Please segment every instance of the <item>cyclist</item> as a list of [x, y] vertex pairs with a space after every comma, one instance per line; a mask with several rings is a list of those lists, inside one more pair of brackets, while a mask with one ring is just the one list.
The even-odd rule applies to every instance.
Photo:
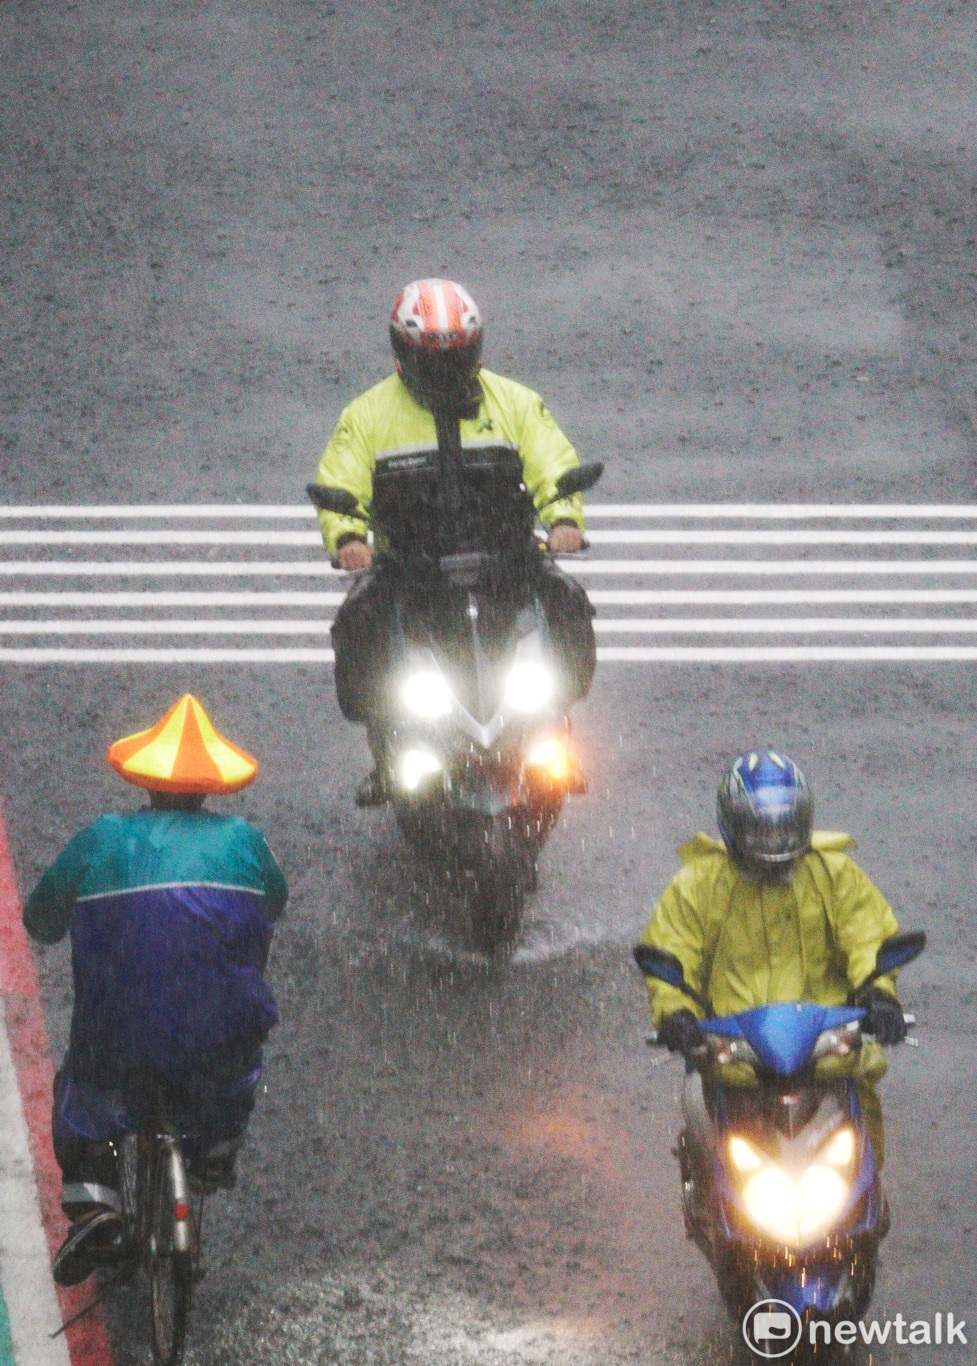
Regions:
[[25, 904], [24, 923], [33, 939], [51, 945], [71, 931], [74, 998], [69, 1047], [55, 1084], [53, 1131], [55, 1153], [62, 1170], [62, 1206], [72, 1225], [54, 1263], [55, 1281], [72, 1285], [124, 1253], [115, 1140], [138, 1127], [133, 1111], [135, 1086], [147, 1074], [169, 1085], [187, 1122], [190, 1177], [206, 1187], [234, 1186], [236, 1158], [252, 1108], [261, 1070], [263, 1041], [279, 1017], [273, 996], [263, 977], [274, 924], [285, 908], [287, 883], [263, 836], [242, 817], [203, 811], [204, 795], [235, 793], [254, 781], [258, 762], [217, 733], [199, 700], [187, 693], [151, 728], [115, 742], [108, 750], [108, 762], [126, 781], [150, 791], [148, 808], [101, 817], [75, 837], [41, 878]]
[[[389, 326], [396, 372], [358, 397], [344, 410], [320, 461], [318, 483], [353, 493], [364, 515], [346, 516], [324, 511], [318, 514], [325, 545], [340, 569], [365, 572], [337, 613], [332, 629], [338, 701], [346, 719], [367, 725], [375, 759], [379, 757], [370, 724], [382, 704], [376, 690], [385, 673], [385, 649], [394, 613], [389, 577], [367, 540], [374, 495], [374, 475], [439, 450], [438, 423], [446, 418], [455, 424], [461, 449], [515, 453], [521, 462], [522, 477], [549, 532], [548, 549], [556, 555], [580, 550], [585, 526], [580, 494], [554, 502], [556, 479], [578, 464], [577, 455], [536, 392], [482, 367], [483, 324], [480, 310], [464, 286], [446, 279], [421, 279], [407, 285], [396, 300]], [[576, 698], [588, 692], [596, 661], [591, 605], [584, 589], [545, 556], [535, 556], [539, 563], [534, 585], [556, 646], [564, 660]], [[483, 506], [473, 485], [465, 485], [454, 518], [478, 536], [478, 525], [498, 516], [497, 506]], [[384, 801], [383, 769], [379, 764], [357, 793], [361, 805]], [[410, 545], [410, 572], [418, 579], [438, 555], [432, 544]], [[436, 540], [441, 529], [412, 513], [411, 527], [428, 526], [421, 536]]]
[[[710, 1002], [717, 1017], [776, 1002], [801, 1001], [840, 1006], [871, 973], [881, 943], [899, 930], [887, 901], [848, 854], [855, 842], [846, 834], [812, 831], [813, 803], [805, 776], [793, 761], [772, 751], [741, 754], [722, 777], [716, 799], [722, 844], [700, 833], [678, 851], [685, 866], [665, 890], [641, 941], [678, 957], [687, 983]], [[884, 1160], [884, 1129], [876, 1084], [887, 1068], [879, 1045], [902, 1043], [906, 1028], [893, 977], [880, 977], [867, 994], [865, 1029], [875, 1037], [860, 1049], [854, 1075], [879, 1168]], [[663, 1044], [686, 1055], [704, 1041], [699, 1025], [702, 1015], [676, 987], [648, 978], [653, 1020]], [[698, 1071], [687, 1075], [684, 1104], [691, 1140], [701, 1155], [708, 1143], [709, 1124]]]

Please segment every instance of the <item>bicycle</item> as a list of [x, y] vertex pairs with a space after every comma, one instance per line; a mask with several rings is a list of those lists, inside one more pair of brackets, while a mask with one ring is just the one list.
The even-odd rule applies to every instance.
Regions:
[[134, 1277], [142, 1266], [149, 1275], [153, 1357], [155, 1366], [179, 1366], [183, 1359], [193, 1286], [201, 1273], [200, 1238], [206, 1189], [194, 1189], [199, 1201], [194, 1215], [191, 1189], [183, 1153], [184, 1130], [178, 1122], [179, 1106], [171, 1089], [157, 1081], [141, 1087], [139, 1131], [124, 1137], [118, 1145], [121, 1198], [129, 1251], [122, 1279]]

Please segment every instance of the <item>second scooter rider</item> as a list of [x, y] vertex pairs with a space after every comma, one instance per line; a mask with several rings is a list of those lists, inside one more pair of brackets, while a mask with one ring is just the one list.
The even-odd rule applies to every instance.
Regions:
[[[843, 1005], [872, 972], [881, 943], [899, 931], [896, 919], [886, 900], [849, 855], [855, 843], [846, 833], [812, 831], [813, 803], [805, 776], [789, 758], [768, 750], [739, 755], [720, 781], [717, 804], [722, 843], [700, 833], [678, 850], [684, 866], [665, 891], [640, 942], [674, 955], [681, 963], [686, 983], [711, 1003], [715, 1016], [727, 1016], [777, 1002], [805, 1001], [828, 1006]], [[876, 1084], [887, 1069], [880, 1046], [901, 1043], [907, 1031], [892, 977], [880, 977], [867, 993], [865, 1029], [875, 1040], [866, 1040], [858, 1055], [855, 1078], [879, 1168], [884, 1161], [884, 1130]], [[652, 1015], [662, 1043], [685, 1055], [705, 1041], [688, 997], [673, 986], [648, 978]], [[709, 1125], [699, 1072], [689, 1071], [682, 1101], [692, 1150], [704, 1151]]]
[[[519, 456], [523, 480], [548, 531], [548, 550], [557, 555], [580, 550], [585, 528], [580, 494], [556, 501], [556, 479], [579, 464], [575, 452], [536, 392], [481, 367], [483, 331], [481, 312], [465, 288], [449, 279], [422, 279], [407, 285], [395, 303], [389, 329], [396, 372], [355, 399], [342, 413], [318, 468], [318, 484], [352, 493], [364, 514], [350, 517], [322, 510], [319, 517], [326, 548], [344, 571], [366, 571], [350, 591], [332, 626], [337, 696], [345, 718], [366, 725], [377, 765], [356, 794], [360, 805], [380, 804], [387, 796], [385, 771], [373, 721], [383, 704], [378, 687], [383, 677], [394, 612], [389, 567], [382, 556], [376, 563], [367, 536], [372, 521], [375, 476], [385, 469], [416, 467], [437, 454], [447, 424], [458, 444], [458, 506], [452, 511], [466, 549], [478, 543], [479, 528], [501, 514], [464, 478], [464, 456], [474, 451]], [[536, 590], [553, 640], [566, 666], [571, 700], [587, 695], [596, 659], [591, 606], [584, 590], [546, 556], [537, 555]], [[416, 532], [402, 552], [400, 570], [421, 582], [433, 601], [438, 597], [437, 563], [446, 514], [440, 507], [411, 513]]]

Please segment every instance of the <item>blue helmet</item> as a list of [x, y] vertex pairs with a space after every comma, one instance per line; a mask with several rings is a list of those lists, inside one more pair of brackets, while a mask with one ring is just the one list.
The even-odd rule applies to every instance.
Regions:
[[804, 775], [792, 760], [773, 751], [752, 751], [737, 757], [720, 781], [717, 797], [717, 817], [722, 838], [737, 865], [749, 878], [777, 882], [788, 881], [796, 865], [809, 849], [813, 818], [813, 801]]

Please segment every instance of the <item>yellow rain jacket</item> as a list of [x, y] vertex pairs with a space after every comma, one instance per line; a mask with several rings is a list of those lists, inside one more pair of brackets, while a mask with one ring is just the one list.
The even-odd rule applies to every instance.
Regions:
[[[559, 520], [569, 520], [584, 530], [581, 495], [544, 506], [555, 494], [555, 484], [560, 475], [578, 464], [577, 454], [548, 411], [539, 395], [522, 385], [482, 368], [478, 373], [483, 395], [476, 418], [460, 420], [462, 448], [509, 447], [521, 457], [526, 485], [546, 527]], [[367, 512], [371, 511], [374, 472], [377, 463], [389, 458], [438, 448], [433, 413], [415, 401], [396, 373], [366, 391], [345, 408], [320, 461], [317, 479], [320, 484], [349, 490]], [[347, 534], [366, 535], [366, 521], [320, 511], [320, 525], [327, 550], [334, 556], [339, 539]]]
[[[701, 832], [678, 850], [685, 867], [665, 889], [641, 942], [672, 953], [681, 961], [687, 983], [710, 1001], [717, 1017], [776, 1002], [807, 1001], [824, 1005], [843, 1005], [874, 968], [878, 947], [898, 930], [897, 920], [883, 896], [848, 854], [856, 845], [847, 834], [815, 831], [811, 850], [801, 861], [787, 885], [748, 883], [738, 872], [724, 845]], [[647, 979], [655, 1027], [669, 1013], [688, 1008], [701, 1020], [703, 1014], [685, 994], [666, 984]], [[879, 1045], [868, 1041], [855, 1057], [854, 1073], [861, 1084], [881, 1077], [887, 1068]], [[829, 1059], [818, 1065], [819, 1074], [854, 1070], [842, 1060]], [[878, 978], [878, 987], [895, 997], [894, 976]]]

